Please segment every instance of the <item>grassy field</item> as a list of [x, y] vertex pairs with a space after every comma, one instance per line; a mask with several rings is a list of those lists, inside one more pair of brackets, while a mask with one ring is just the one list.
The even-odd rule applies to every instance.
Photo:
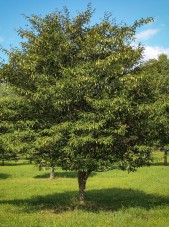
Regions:
[[64, 172], [58, 168], [56, 180], [48, 180], [49, 171], [40, 171], [33, 165], [28, 164], [24, 161], [16, 163], [9, 163], [5, 166], [0, 166], [0, 227], [17, 227], [19, 226], [26, 227], [30, 226], [35, 227], [70, 226], [87, 227], [103, 227], [107, 226], [118, 227], [145, 227], [150, 226], [165, 227], [169, 227], [169, 166], [163, 166], [161, 162], [163, 154], [159, 152], [155, 154], [157, 160], [152, 166], [139, 169], [137, 172], [129, 174], [116, 169], [108, 172], [100, 173], [94, 173], [89, 179], [87, 183], [87, 192], [86, 196], [87, 204], [83, 207], [78, 207], [77, 194], [77, 182], [76, 173], [70, 172]]

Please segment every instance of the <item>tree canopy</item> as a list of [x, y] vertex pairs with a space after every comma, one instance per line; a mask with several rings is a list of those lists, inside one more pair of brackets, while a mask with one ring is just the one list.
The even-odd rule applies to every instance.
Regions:
[[[156, 84], [154, 91], [158, 97], [154, 102], [152, 106], [151, 105], [152, 113], [149, 122], [150, 123], [150, 127], [152, 130], [151, 137], [154, 141], [154, 145], [162, 150], [166, 152], [169, 150], [169, 60], [166, 54], [160, 54], [157, 60], [156, 59], [152, 59], [148, 61], [142, 66], [142, 70], [145, 75], [147, 75], [147, 77], [151, 78], [151, 81], [155, 81], [152, 83]], [[165, 152], [165, 159], [167, 157]]]
[[138, 74], [138, 69], [142, 59], [143, 46], [139, 45], [133, 45], [137, 28], [153, 20], [151, 18], [141, 19], [129, 26], [124, 23], [119, 24], [106, 14], [100, 23], [92, 25], [90, 23], [93, 13], [92, 7], [88, 6], [86, 11], [78, 14], [72, 18], [66, 8], [62, 13], [57, 11], [48, 15], [43, 18], [36, 15], [26, 17], [30, 25], [28, 29], [19, 29], [18, 33], [23, 39], [20, 49], [12, 49], [8, 51], [9, 63], [4, 65], [1, 75], [4, 81], [12, 85], [17, 93], [21, 96], [28, 107], [28, 116], [24, 122], [30, 122], [25, 129], [31, 131], [32, 151], [33, 156], [49, 162], [51, 166], [56, 164], [67, 170], [76, 170], [78, 175], [80, 199], [83, 203], [86, 180], [92, 171], [104, 171], [110, 169], [115, 162], [124, 170], [132, 171], [139, 167], [148, 163], [151, 158], [148, 142], [149, 131], [147, 127], [150, 105], [156, 97], [153, 91], [153, 86], [148, 79]]

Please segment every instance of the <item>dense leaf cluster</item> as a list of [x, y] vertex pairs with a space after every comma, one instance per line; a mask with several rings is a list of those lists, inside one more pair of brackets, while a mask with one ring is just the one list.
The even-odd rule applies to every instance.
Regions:
[[151, 22], [151, 18], [138, 20], [131, 26], [122, 23], [118, 24], [107, 15], [101, 22], [91, 26], [90, 22], [93, 12], [89, 5], [87, 10], [72, 18], [66, 8], [63, 12], [55, 12], [43, 18], [38, 16], [26, 17], [30, 24], [30, 29], [26, 30], [21, 29], [17, 32], [23, 39], [20, 49], [13, 49], [8, 52], [9, 58], [9, 63], [3, 66], [2, 75], [3, 81], [12, 85], [28, 107], [27, 117], [20, 116], [16, 124], [22, 123], [18, 128], [24, 128], [18, 136], [18, 140], [27, 143], [30, 134], [29, 152], [38, 163], [42, 161], [51, 165], [59, 164], [65, 169], [90, 172], [109, 169], [113, 163], [118, 163], [122, 169], [132, 170], [147, 163], [150, 159], [150, 152], [148, 141], [149, 132], [147, 128], [149, 105], [156, 96], [148, 79], [136, 74], [138, 66], [141, 62], [143, 49], [142, 45], [132, 46], [137, 28], [145, 23]]

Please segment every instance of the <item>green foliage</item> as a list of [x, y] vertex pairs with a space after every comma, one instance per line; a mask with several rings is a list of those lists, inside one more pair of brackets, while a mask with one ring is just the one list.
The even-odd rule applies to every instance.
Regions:
[[169, 60], [165, 54], [163, 54], [159, 56], [158, 60], [151, 60], [146, 63], [143, 67], [143, 70], [145, 74], [149, 75], [149, 77], [153, 80], [152, 83], [156, 84], [155, 89], [154, 89], [157, 94], [156, 96], [158, 97], [154, 102], [152, 106], [152, 110], [150, 120], [150, 127], [152, 131], [152, 135], [154, 139], [156, 146], [159, 147], [163, 148], [168, 146], [169, 144]]
[[2, 165], [4, 165], [5, 160], [17, 159], [17, 152], [14, 151], [14, 149], [12, 149], [12, 146], [9, 141], [10, 141], [11, 136], [14, 131], [15, 126], [14, 125], [14, 120], [16, 117], [16, 110], [17, 100], [16, 96], [12, 90], [7, 85], [3, 84], [0, 87], [0, 110], [1, 108], [0, 117], [0, 160], [2, 161]]
[[0, 107], [1, 111], [0, 114], [0, 158], [2, 162], [3, 165], [5, 160], [18, 159], [20, 155], [26, 152], [28, 152], [28, 148], [29, 148], [32, 141], [34, 131], [31, 130], [32, 126], [32, 122], [35, 123], [29, 119], [29, 113], [28, 109], [29, 109], [27, 104], [22, 97], [19, 97], [16, 93], [13, 87], [10, 86], [6, 84], [1, 84], [0, 89]]
[[[128, 81], [128, 74], [133, 72], [140, 62], [142, 57], [142, 46], [133, 47], [132, 43], [135, 38], [136, 29], [140, 26], [151, 21], [151, 18], [138, 20], [131, 26], [122, 23], [118, 24], [107, 15], [104, 18], [100, 23], [90, 26], [90, 22], [93, 12], [89, 4], [87, 10], [73, 18], [70, 17], [68, 11], [52, 13], [43, 18], [34, 15], [31, 17], [26, 17], [30, 24], [30, 30], [19, 29], [18, 33], [21, 37], [28, 40], [21, 43], [21, 49], [13, 49], [8, 52], [9, 56], [9, 64], [4, 65], [2, 74], [3, 79], [14, 86], [19, 94], [25, 98], [29, 104], [31, 109], [29, 118], [38, 127], [32, 127], [35, 133], [33, 145], [33, 157], [40, 157], [44, 160], [49, 161], [58, 162], [63, 168], [81, 171], [105, 170], [109, 167], [111, 163], [120, 162], [124, 169], [132, 170], [148, 162], [150, 154], [149, 149], [145, 152], [146, 143], [144, 129], [141, 138], [139, 136], [140, 129], [138, 123], [144, 109], [140, 110], [137, 94], [130, 100], [129, 95], [125, 96], [126, 91], [137, 86], [137, 80], [133, 75], [134, 81]], [[142, 103], [147, 103], [143, 98]]]

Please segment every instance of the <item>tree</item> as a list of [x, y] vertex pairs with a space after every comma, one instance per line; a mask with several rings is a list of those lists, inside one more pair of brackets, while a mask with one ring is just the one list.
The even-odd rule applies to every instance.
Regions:
[[164, 152], [164, 165], [167, 165], [167, 154], [169, 143], [169, 60], [167, 56], [168, 55], [163, 54], [159, 55], [158, 60], [152, 59], [148, 61], [144, 64], [143, 69], [144, 74], [146, 74], [153, 80], [156, 85], [153, 90], [157, 92], [156, 96], [158, 97], [154, 102], [152, 106], [152, 114], [150, 120], [151, 124], [150, 127], [152, 130], [152, 137], [155, 142], [155, 146], [160, 147], [160, 150]]
[[26, 152], [28, 155], [28, 149], [30, 149], [32, 142], [34, 130], [31, 130], [32, 126], [32, 122], [29, 118], [29, 111], [30, 109], [28, 103], [22, 98], [17, 95], [13, 87], [8, 84], [4, 83], [0, 83], [0, 110], [1, 108], [0, 117], [0, 158], [2, 161], [2, 165], [4, 165], [6, 159], [7, 160], [18, 160], [20, 156], [25, 154]]
[[0, 158], [2, 162], [2, 165], [4, 165], [6, 160], [17, 160], [18, 156], [18, 155], [15, 149], [11, 145], [9, 141], [10, 141], [10, 137], [11, 137], [14, 131], [15, 126], [14, 125], [14, 119], [16, 116], [16, 108], [18, 99], [14, 93], [11, 88], [4, 84], [1, 84], [0, 87], [0, 110], [1, 108], [0, 117]]
[[58, 133], [54, 134], [51, 132], [51, 128], [50, 130], [45, 129], [47, 130], [43, 130], [43, 132], [37, 133], [36, 141], [33, 143], [32, 148], [33, 149], [31, 158], [36, 162], [34, 163], [38, 163], [40, 168], [43, 167], [50, 167], [51, 169], [50, 175], [50, 179], [54, 179], [55, 175], [55, 167], [58, 163], [58, 161], [60, 157], [58, 150], [59, 150], [63, 139]]
[[[117, 24], [109, 15], [105, 14], [104, 18], [101, 22], [91, 26], [90, 21], [93, 14], [92, 8], [89, 4], [87, 10], [73, 18], [71, 18], [67, 9], [62, 12], [55, 12], [42, 18], [38, 16], [26, 17], [30, 24], [30, 30], [19, 29], [18, 33], [24, 40], [21, 44], [21, 48], [8, 51], [9, 59], [9, 63], [3, 66], [2, 75], [4, 80], [16, 87], [17, 92], [26, 99], [30, 106], [29, 117], [34, 122], [32, 129], [35, 133], [34, 142], [34, 156], [47, 160], [51, 160], [67, 170], [75, 170], [78, 172], [79, 194], [80, 203], [84, 203], [84, 194], [87, 179], [92, 171], [102, 171], [109, 170], [114, 163], [118, 163], [121, 168], [125, 170], [132, 171], [145, 164], [150, 160], [150, 150], [147, 146], [146, 135], [147, 137], [146, 123], [148, 112], [145, 108], [146, 103], [144, 99], [140, 102], [133, 91], [137, 85], [137, 76], [134, 76], [141, 61], [143, 48], [140, 44], [137, 47], [132, 45], [135, 38], [136, 29], [146, 23], [152, 21], [152, 18], [137, 20], [130, 27], [123, 23]], [[128, 95], [132, 92], [132, 98]]]

